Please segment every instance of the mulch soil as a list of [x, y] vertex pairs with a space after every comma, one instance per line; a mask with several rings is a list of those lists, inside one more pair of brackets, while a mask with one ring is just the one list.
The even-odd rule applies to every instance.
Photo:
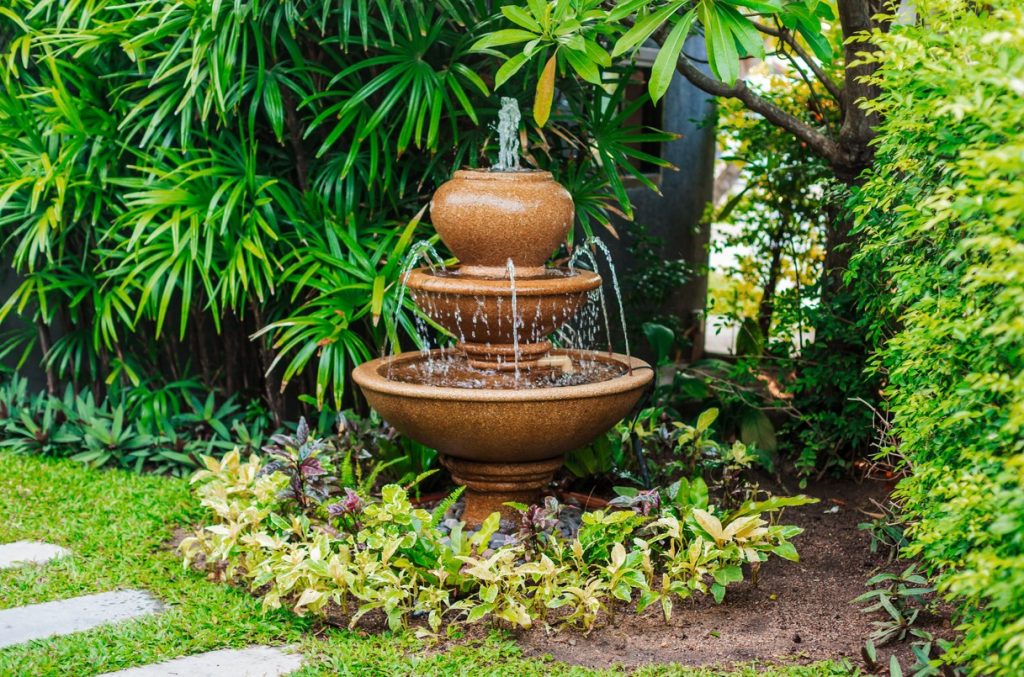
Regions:
[[[847, 657], [863, 669], [862, 647], [873, 629], [872, 621], [883, 620], [883, 613], [866, 614], [849, 601], [866, 591], [865, 581], [880, 571], [901, 571], [908, 562], [887, 563], [885, 555], [869, 552], [870, 536], [857, 525], [870, 519], [861, 511], [878, 512], [871, 500], [883, 501], [890, 488], [886, 483], [867, 480], [862, 483], [850, 481], [817, 483], [802, 492], [821, 499], [820, 503], [785, 510], [783, 522], [800, 525], [806, 531], [794, 539], [801, 558], [797, 564], [773, 557], [763, 565], [757, 587], [747, 581], [729, 586], [724, 603], [717, 605], [707, 596], [675, 603], [671, 620], [667, 625], [660, 609], [649, 609], [640, 615], [624, 610], [615, 621], [588, 634], [567, 630], [552, 634], [536, 629], [518, 634], [518, 641], [528, 655], [548, 655], [566, 663], [595, 667], [634, 667], [655, 663], [677, 663], [690, 666], [723, 665], [748, 661], [798, 663]], [[888, 667], [890, 655], [896, 653], [905, 670], [915, 663], [908, 639], [878, 648], [878, 662]], [[954, 635], [947, 617], [921, 613], [915, 626], [946, 639]]]

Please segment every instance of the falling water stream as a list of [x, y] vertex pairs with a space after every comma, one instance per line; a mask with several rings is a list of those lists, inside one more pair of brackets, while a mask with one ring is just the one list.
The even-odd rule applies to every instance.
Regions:
[[520, 322], [518, 312], [517, 292], [515, 274], [515, 264], [510, 256], [507, 260], [507, 270], [511, 288], [512, 335], [513, 339], [513, 350], [514, 370], [516, 381], [518, 381], [520, 376], [519, 362], [520, 350], [518, 329]]
[[[418, 262], [425, 257], [432, 273], [436, 274], [440, 270], [445, 270], [445, 262], [431, 242], [427, 240], [421, 240], [412, 245], [402, 265], [399, 276], [399, 292], [393, 318], [392, 326], [397, 326], [399, 315], [401, 314], [409, 276]], [[388, 339], [381, 343], [382, 358], [388, 349], [393, 353], [396, 347]]]
[[[585, 246], [581, 245], [575, 249], [567, 265], [572, 269], [580, 257], [584, 257], [588, 259], [594, 272], [597, 272], [598, 268], [596, 259], [591, 251]], [[604, 321], [607, 344], [607, 353], [612, 354], [612, 339], [606, 301], [603, 288], [602, 286], [599, 291], [601, 309]]]
[[611, 253], [603, 241], [595, 237], [590, 237], [588, 243], [594, 244], [603, 253], [612, 278], [613, 289], [618, 305], [625, 350], [627, 357], [631, 357], [627, 327], [627, 323], [621, 291], [616, 270], [613, 264]]

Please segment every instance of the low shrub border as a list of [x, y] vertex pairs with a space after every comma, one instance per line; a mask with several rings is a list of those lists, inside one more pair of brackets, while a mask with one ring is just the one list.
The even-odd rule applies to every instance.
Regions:
[[438, 527], [458, 492], [431, 512], [412, 506], [405, 487], [387, 484], [375, 500], [351, 486], [328, 490], [331, 468], [319, 455], [319, 442], [300, 438], [287, 451], [289, 461], [268, 464], [256, 454], [243, 461], [237, 449], [220, 460], [206, 458], [207, 469], [193, 476], [201, 502], [214, 519], [179, 544], [187, 565], [200, 561], [219, 578], [243, 585], [262, 598], [265, 609], [287, 605], [299, 613], [348, 614], [351, 627], [370, 611], [382, 611], [391, 629], [407, 628], [412, 617], [426, 617], [420, 634], [438, 633], [443, 623], [488, 619], [526, 628], [539, 621], [547, 625], [592, 628], [603, 613], [614, 614], [613, 601], [635, 603], [638, 611], [657, 603], [668, 620], [674, 600], [705, 592], [721, 602], [729, 584], [744, 580], [744, 564], [755, 578], [760, 564], [772, 554], [795, 562], [799, 558], [791, 539], [802, 531], [800, 527], [770, 523], [784, 507], [814, 502], [804, 495], [749, 501], [729, 513], [710, 505], [702, 483], [681, 480], [662, 492], [652, 491], [630, 501], [632, 508], [584, 512], [578, 534], [567, 539], [556, 531], [558, 505], [551, 499], [543, 506], [524, 507], [518, 532], [499, 546], [491, 547], [500, 522], [495, 512], [473, 533], [459, 523], [446, 532]]

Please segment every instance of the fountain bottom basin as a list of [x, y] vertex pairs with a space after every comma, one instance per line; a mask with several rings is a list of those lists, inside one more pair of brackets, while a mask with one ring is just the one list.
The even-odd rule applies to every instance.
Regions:
[[[653, 370], [643, 361], [623, 355], [588, 351], [552, 351], [552, 355], [569, 356], [579, 376], [523, 372], [519, 379], [533, 379], [517, 387], [516, 377], [508, 372], [469, 371], [473, 380], [447, 380], [436, 374], [401, 380], [403, 374], [429, 372], [425, 365], [457, 364], [462, 357], [450, 351], [439, 350], [424, 354], [417, 352], [377, 359], [360, 365], [351, 374], [372, 407], [402, 434], [438, 450], [456, 483], [467, 486], [464, 521], [477, 525], [493, 511], [511, 518], [512, 512], [504, 502], [531, 503], [561, 465], [563, 455], [592, 441], [630, 413], [653, 378]], [[433, 385], [436, 381], [454, 385]]]

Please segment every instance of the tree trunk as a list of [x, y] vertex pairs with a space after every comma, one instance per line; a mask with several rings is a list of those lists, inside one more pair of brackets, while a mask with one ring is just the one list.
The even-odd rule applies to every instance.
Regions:
[[51, 396], [57, 395], [57, 384], [55, 376], [51, 367], [48, 363], [49, 354], [52, 342], [49, 327], [41, 318], [36, 321], [38, 338], [44, 366], [45, 375], [47, 387], [47, 393]]
[[757, 317], [761, 335], [766, 342], [768, 338], [774, 311], [775, 294], [781, 269], [782, 244], [772, 240], [772, 257], [770, 263], [768, 277], [764, 286], [762, 297], [759, 304]]
[[[267, 344], [269, 340], [265, 337], [259, 337], [257, 341], [259, 357], [263, 373], [264, 392], [273, 420], [275, 427], [281, 427], [284, 416], [284, 408], [279, 387], [277, 387], [276, 380], [270, 372], [270, 366], [273, 362], [274, 357], [271, 350]], [[250, 298], [250, 305], [255, 322], [260, 327], [264, 326], [261, 308], [258, 303]]]
[[[865, 111], [857, 102], [875, 99], [880, 93], [877, 86], [863, 82], [862, 78], [872, 73], [877, 67], [871, 63], [845, 67], [843, 89], [840, 103], [843, 116], [838, 138], [838, 152], [828, 160], [837, 180], [849, 187], [857, 185], [863, 172], [873, 165], [874, 151], [871, 145], [879, 119], [876, 113]], [[837, 205], [830, 205], [831, 215], [826, 233], [824, 270], [822, 284], [822, 303], [826, 305], [841, 295], [845, 286], [844, 278], [858, 243], [852, 235], [853, 220]], [[892, 3], [881, 0], [839, 0], [838, 9], [844, 40], [844, 59], [846, 64], [856, 63], [858, 53], [875, 51], [875, 47], [861, 37], [874, 28], [888, 29], [888, 24], [875, 22], [874, 17]]]

